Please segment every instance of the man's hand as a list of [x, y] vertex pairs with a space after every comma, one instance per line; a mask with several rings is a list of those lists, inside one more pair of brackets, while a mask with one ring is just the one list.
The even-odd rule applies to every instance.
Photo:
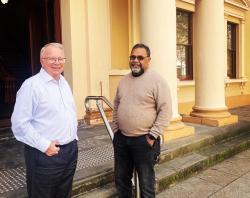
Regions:
[[155, 139], [149, 137], [149, 135], [146, 135], [146, 137], [148, 144], [152, 147], [154, 145]]
[[52, 141], [50, 145], [46, 151], [45, 154], [48, 156], [52, 156], [58, 154], [58, 153], [60, 149], [60, 148], [56, 146], [60, 144], [59, 143], [56, 139], [56, 141]]

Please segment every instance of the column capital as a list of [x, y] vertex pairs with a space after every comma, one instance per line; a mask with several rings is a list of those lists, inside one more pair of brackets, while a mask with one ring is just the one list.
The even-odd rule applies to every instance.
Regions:
[[245, 24], [245, 19], [240, 19], [240, 24]]

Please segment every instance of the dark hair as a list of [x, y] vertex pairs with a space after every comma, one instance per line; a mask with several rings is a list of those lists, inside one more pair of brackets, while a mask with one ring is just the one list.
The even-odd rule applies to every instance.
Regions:
[[134, 50], [138, 48], [144, 48], [146, 51], [148, 57], [150, 57], [150, 51], [149, 47], [144, 44], [140, 43], [136, 44], [135, 44], [132, 49], [131, 52], [132, 54], [133, 50]]

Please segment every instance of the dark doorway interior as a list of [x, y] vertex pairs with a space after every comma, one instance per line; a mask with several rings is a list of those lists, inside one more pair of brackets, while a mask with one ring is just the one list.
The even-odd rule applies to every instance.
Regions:
[[0, 3], [0, 16], [1, 20], [0, 27], [1, 31], [0, 32], [0, 127], [9, 123], [8, 121], [12, 113], [17, 90], [18, 90], [25, 79], [37, 73], [40, 69], [39, 55], [41, 46], [49, 42], [61, 42], [60, 7], [60, 0], [11, 0], [6, 4]]

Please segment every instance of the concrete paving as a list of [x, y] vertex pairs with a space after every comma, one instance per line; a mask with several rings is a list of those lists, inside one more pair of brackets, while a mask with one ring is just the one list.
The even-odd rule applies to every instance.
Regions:
[[[111, 140], [103, 125], [91, 127], [82, 126], [78, 128], [79, 142], [78, 141], [79, 149], [79, 156], [77, 170], [74, 179], [74, 185], [76, 186], [86, 178], [94, 177], [99, 183], [97, 175], [104, 173], [108, 175], [106, 181], [112, 181], [113, 179], [112, 175], [113, 171], [113, 152]], [[25, 168], [23, 156], [23, 144], [17, 141], [13, 138], [9, 129], [0, 129], [0, 198], [17, 198], [27, 197], [25, 179]], [[238, 124], [221, 128], [190, 124], [195, 127], [196, 131], [194, 136], [172, 142], [163, 146], [163, 149], [166, 149], [170, 151], [181, 145], [187, 145], [188, 142], [193, 141], [198, 141], [197, 137], [202, 139], [210, 137], [209, 141], [216, 135], [230, 132], [232, 128], [236, 128], [239, 126], [250, 126], [250, 106], [246, 106], [231, 110], [231, 113], [239, 115], [240, 121]], [[210, 189], [219, 189], [218, 184], [211, 183], [207, 188]], [[250, 177], [248, 174], [243, 179], [245, 180]], [[200, 178], [196, 178], [194, 182], [197, 188], [196, 181]], [[88, 190], [89, 186], [88, 186], [83, 190]], [[174, 151], [171, 156], [175, 155]]]
[[168, 189], [162, 192], [155, 197], [160, 198], [250, 198], [250, 149], [246, 150], [204, 171], [182, 182], [173, 185]]
[[[80, 179], [90, 177], [98, 172], [102, 172], [108, 171], [109, 167], [113, 164], [113, 151], [110, 137], [108, 135], [104, 126], [100, 124], [99, 126], [87, 127], [79, 127], [78, 130], [79, 141], [78, 144], [79, 153], [78, 162], [76, 173], [74, 178], [74, 182], [76, 182]], [[13, 198], [19, 198], [27, 196], [26, 190], [25, 175], [25, 166], [24, 162], [23, 153], [24, 144], [17, 141], [13, 138], [11, 138], [11, 132], [9, 132], [7, 140], [0, 143], [0, 198], [6, 198], [4, 197]]]

